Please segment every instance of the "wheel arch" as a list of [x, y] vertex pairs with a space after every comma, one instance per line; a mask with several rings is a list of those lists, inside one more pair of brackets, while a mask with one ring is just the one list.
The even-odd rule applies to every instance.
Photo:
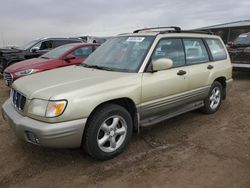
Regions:
[[215, 82], [216, 81], [220, 83], [222, 85], [223, 89], [223, 99], [227, 98], [226, 97], [226, 88], [227, 86], [226, 81], [226, 77], [222, 76], [217, 78], [213, 81]]
[[125, 108], [130, 114], [132, 118], [133, 122], [133, 128], [134, 132], [138, 132], [139, 130], [139, 125], [137, 113], [137, 109], [135, 104], [133, 100], [129, 98], [125, 97], [121, 98], [113, 99], [112, 100], [106, 101], [96, 106], [91, 112], [89, 116], [87, 122], [87, 126], [88, 124], [88, 120], [92, 118], [89, 118], [102, 106], [110, 103], [111, 104], [116, 104], [121, 106]]

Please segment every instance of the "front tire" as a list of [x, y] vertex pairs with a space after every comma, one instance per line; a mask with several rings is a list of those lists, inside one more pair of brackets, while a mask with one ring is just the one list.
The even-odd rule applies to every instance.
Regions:
[[124, 150], [127, 145], [129, 140], [132, 136], [133, 124], [131, 116], [127, 110], [121, 106], [114, 104], [106, 104], [97, 109], [88, 121], [83, 140], [84, 142], [84, 147], [87, 153], [94, 158], [98, 160], [106, 160], [111, 159], [119, 154]]
[[201, 108], [201, 110], [203, 113], [210, 114], [215, 113], [220, 107], [222, 101], [223, 95], [223, 88], [220, 82], [216, 81], [212, 84], [212, 85], [210, 89], [209, 93], [207, 97], [204, 101], [204, 107]]

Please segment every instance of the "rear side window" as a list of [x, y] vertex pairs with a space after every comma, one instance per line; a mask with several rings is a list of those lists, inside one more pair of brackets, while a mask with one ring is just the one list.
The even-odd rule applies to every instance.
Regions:
[[227, 58], [227, 55], [225, 50], [220, 40], [218, 39], [206, 39], [206, 41], [208, 45], [211, 52], [212, 56], [215, 61], [222, 60]]
[[162, 39], [158, 44], [152, 56], [152, 62], [156, 61], [158, 59], [163, 58], [167, 58], [172, 60], [173, 62], [173, 67], [179, 67], [185, 65], [185, 56], [183, 47], [181, 39], [171, 39], [167, 38], [169, 39]]
[[202, 40], [200, 39], [183, 39], [184, 44], [185, 48], [186, 56], [186, 60], [187, 64], [197, 64], [204, 63], [209, 61], [209, 56], [205, 46]]

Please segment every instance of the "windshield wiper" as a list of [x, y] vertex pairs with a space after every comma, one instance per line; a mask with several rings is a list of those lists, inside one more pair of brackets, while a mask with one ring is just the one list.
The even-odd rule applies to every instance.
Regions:
[[45, 59], [49, 59], [51, 58], [44, 56], [39, 57]]
[[82, 66], [88, 68], [92, 68], [96, 69], [109, 71], [113, 71], [114, 70], [108, 67], [95, 65], [82, 64]]

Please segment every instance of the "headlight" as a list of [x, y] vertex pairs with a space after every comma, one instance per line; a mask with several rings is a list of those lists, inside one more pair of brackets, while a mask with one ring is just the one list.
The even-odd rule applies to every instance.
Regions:
[[67, 101], [66, 100], [54, 101], [49, 101], [37, 99], [33, 99], [30, 104], [29, 106], [28, 113], [39, 116], [53, 118], [51, 117], [56, 117], [61, 115], [64, 111], [66, 107], [67, 103]]
[[23, 76], [32, 74], [38, 71], [38, 69], [25, 69], [27, 70], [20, 71], [15, 73], [16, 76]]

